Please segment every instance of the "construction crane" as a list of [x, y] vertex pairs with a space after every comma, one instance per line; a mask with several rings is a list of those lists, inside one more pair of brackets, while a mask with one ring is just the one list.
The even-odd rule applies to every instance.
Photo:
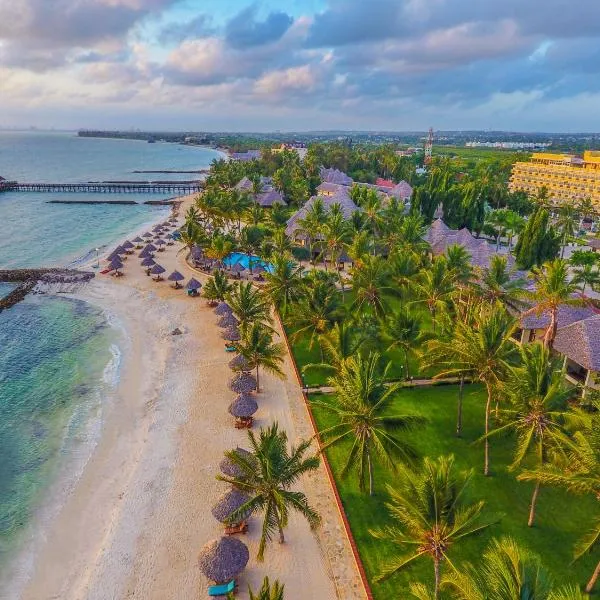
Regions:
[[429, 130], [427, 139], [424, 146], [424, 164], [426, 165], [430, 163], [432, 158], [433, 138], [433, 128], [430, 128]]

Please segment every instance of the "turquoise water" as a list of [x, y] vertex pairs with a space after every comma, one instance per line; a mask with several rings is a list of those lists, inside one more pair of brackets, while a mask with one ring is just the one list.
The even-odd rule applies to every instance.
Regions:
[[272, 272], [273, 266], [269, 263], [264, 261], [256, 256], [249, 256], [243, 253], [233, 252], [222, 261], [227, 266], [231, 266], [235, 264], [239, 264], [243, 266], [246, 270], [250, 270], [250, 262], [254, 266], [259, 264], [263, 266], [268, 272]]
[[[68, 465], [78, 457], [78, 447], [87, 430], [89, 417], [98, 412], [103, 396], [111, 391], [104, 375], [119, 342], [119, 334], [109, 325], [106, 314], [86, 303], [58, 297], [33, 295], [0, 315], [0, 572], [12, 555], [23, 531], [42, 502], [45, 492], [61, 466]], [[0, 193], [0, 268], [65, 265], [85, 256], [95, 256], [95, 248], [105, 249], [169, 211], [163, 207], [111, 205], [72, 205], [48, 204], [49, 199], [92, 200], [91, 194]], [[208, 149], [130, 141], [79, 138], [72, 134], [0, 132], [0, 175], [10, 180], [55, 182], [104, 180], [193, 179], [198, 175], [172, 174], [156, 175], [132, 174], [133, 170], [196, 170], [208, 167], [217, 153]], [[110, 195], [111, 199], [158, 199], [157, 195]], [[0, 283], [0, 297], [9, 292], [13, 286]]]

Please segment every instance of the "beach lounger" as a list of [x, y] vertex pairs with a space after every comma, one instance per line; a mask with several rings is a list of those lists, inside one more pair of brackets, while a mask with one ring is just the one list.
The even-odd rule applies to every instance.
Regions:
[[107, 274], [111, 271], [109, 269], [105, 269], [101, 271], [100, 270], [100, 274]]
[[234, 346], [228, 346], [226, 344], [225, 348], [225, 351], [230, 353], [231, 352], [236, 352], [236, 347]]
[[234, 579], [226, 584], [216, 585], [210, 586], [208, 589], [208, 595], [212, 597], [215, 596], [224, 596], [229, 593], [234, 592], [235, 588], [236, 588], [236, 584]]
[[230, 526], [226, 526], [224, 531], [225, 535], [232, 535], [240, 533], [245, 534], [248, 530], [248, 524], [245, 520], [240, 523], [235, 525]]

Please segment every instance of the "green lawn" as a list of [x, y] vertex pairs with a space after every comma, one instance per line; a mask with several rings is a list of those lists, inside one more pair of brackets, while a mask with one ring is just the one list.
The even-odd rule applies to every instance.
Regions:
[[[462, 439], [454, 437], [457, 386], [438, 387], [401, 390], [390, 406], [390, 413], [413, 412], [425, 415], [430, 421], [424, 428], [410, 435], [422, 455], [432, 457], [453, 453], [460, 468], [476, 470], [469, 491], [470, 499], [485, 499], [488, 511], [503, 515], [500, 521], [481, 536], [463, 541], [450, 552], [452, 560], [458, 567], [466, 561], [476, 562], [491, 538], [509, 534], [526, 546], [540, 554], [546, 567], [552, 572], [557, 583], [585, 583], [589, 578], [598, 559], [597, 553], [571, 565], [574, 541], [583, 533], [597, 509], [592, 499], [570, 496], [559, 490], [542, 488], [538, 502], [537, 523], [533, 528], [526, 527], [532, 485], [517, 482], [513, 473], [507, 471], [507, 465], [511, 463], [514, 440], [509, 437], [493, 440], [491, 447], [492, 477], [482, 476], [483, 446], [472, 443], [482, 434], [485, 392], [478, 386], [466, 386], [464, 407], [464, 435]], [[394, 475], [378, 467], [375, 472], [376, 496], [371, 498], [358, 492], [357, 482], [352, 475], [341, 481], [339, 477], [345, 456], [343, 446], [327, 450], [343, 502], [376, 599], [405, 598], [408, 581], [432, 582], [432, 565], [426, 561], [384, 583], [373, 583], [374, 576], [395, 548], [370, 536], [369, 529], [379, 527], [389, 522], [384, 504], [386, 499], [385, 482], [393, 485]], [[313, 406], [319, 428], [326, 427], [333, 417], [321, 407]], [[311, 402], [319, 401], [323, 396], [312, 396]]]

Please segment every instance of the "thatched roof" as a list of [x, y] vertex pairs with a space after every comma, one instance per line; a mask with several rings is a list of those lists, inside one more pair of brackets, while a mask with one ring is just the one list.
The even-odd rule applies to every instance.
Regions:
[[228, 314], [232, 314], [232, 310], [230, 306], [225, 302], [220, 302], [214, 310], [215, 314], [222, 316]]
[[200, 550], [198, 561], [199, 568], [206, 577], [216, 583], [226, 583], [235, 578], [243, 571], [247, 564], [249, 559], [249, 551], [245, 544], [238, 539], [233, 537], [221, 537], [220, 539], [209, 542]]
[[254, 415], [258, 409], [258, 405], [255, 399], [250, 394], [240, 394], [230, 405], [228, 410], [231, 415], [237, 418], [248, 418]]
[[194, 278], [191, 278], [188, 283], [187, 285], [187, 289], [192, 290], [196, 290], [201, 289], [202, 285], [199, 281]]
[[600, 316], [594, 316], [571, 324], [558, 330], [554, 344], [554, 349], [578, 364], [587, 369], [596, 372], [600, 372]]
[[251, 371], [253, 367], [245, 357], [239, 354], [232, 358], [229, 362], [229, 366], [232, 370], [237, 371]]
[[[246, 494], [235, 488], [233, 488], [222, 496], [212, 509], [211, 512], [216, 520], [222, 523], [227, 523], [231, 514], [240, 508], [250, 500], [250, 497]], [[243, 515], [235, 521], [239, 522], [246, 519], [250, 516], [250, 511], [245, 511]]]
[[168, 276], [168, 280], [173, 281], [181, 281], [185, 279], [185, 278], [181, 273], [176, 270], [175, 270]]
[[146, 257], [145, 259], [141, 261], [141, 266], [146, 267], [150, 267], [155, 265], [156, 264], [154, 260], [150, 257]]
[[222, 328], [226, 328], [237, 327], [239, 326], [239, 322], [232, 314], [228, 314], [223, 316], [217, 321], [217, 325]]
[[231, 327], [224, 330], [221, 335], [222, 339], [230, 341], [238, 341], [241, 339], [241, 335], [237, 327]]
[[[243, 473], [238, 465], [234, 464], [229, 457], [225, 456], [222, 460], [219, 465], [220, 471], [225, 475], [234, 478], [239, 478], [243, 476]], [[244, 457], [249, 460], [252, 455], [248, 450], [238, 447], [233, 451], [237, 454]]]
[[256, 390], [257, 384], [255, 377], [248, 373], [242, 372], [233, 377], [229, 385], [230, 389], [234, 392], [240, 394], [244, 393], [248, 393]]
[[151, 272], [152, 274], [157, 275], [161, 274], [165, 272], [165, 270], [161, 265], [157, 264], [156, 264], [152, 267]]

